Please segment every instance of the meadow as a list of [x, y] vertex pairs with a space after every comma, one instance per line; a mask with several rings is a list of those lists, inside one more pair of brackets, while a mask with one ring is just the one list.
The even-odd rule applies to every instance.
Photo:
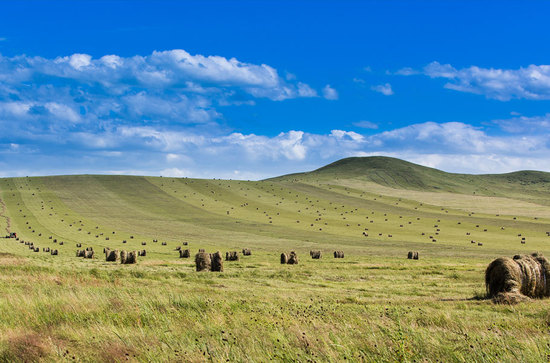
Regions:
[[[314, 172], [256, 181], [126, 176], [83, 175], [0, 179], [1, 207], [0, 234], [17, 231], [19, 239], [0, 239], [0, 361], [43, 361], [264, 362], [268, 361], [307, 362], [396, 362], [496, 362], [507, 361], [550, 362], [550, 314], [548, 300], [534, 300], [516, 305], [497, 305], [485, 298], [484, 270], [494, 258], [537, 251], [550, 256], [550, 207], [548, 175], [534, 172], [495, 176], [473, 176], [449, 174], [390, 159], [374, 159], [369, 163], [339, 163]], [[224, 261], [224, 272], [195, 272], [193, 256], [201, 247], [208, 252], [252, 250], [252, 256], [240, 256], [240, 261]], [[148, 250], [135, 266], [106, 261], [102, 253], [104, 247], [128, 250]], [[296, 250], [299, 265], [280, 265], [279, 254]], [[96, 251], [93, 259], [75, 258], [77, 242]], [[190, 248], [192, 258], [180, 258], [176, 247]], [[321, 260], [310, 259], [309, 250], [322, 250]], [[419, 251], [419, 260], [407, 260], [407, 251]], [[34, 253], [21, 241], [31, 241], [41, 250]], [[344, 250], [344, 260], [331, 257], [334, 250]], [[60, 251], [58, 257], [42, 251], [46, 247]]]

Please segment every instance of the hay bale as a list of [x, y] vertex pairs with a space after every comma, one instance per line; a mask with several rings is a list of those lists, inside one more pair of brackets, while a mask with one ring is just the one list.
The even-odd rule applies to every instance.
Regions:
[[418, 260], [419, 258], [419, 254], [416, 250], [413, 255], [413, 259]]
[[162, 246], [166, 246], [167, 244], [167, 242], [162, 242], [161, 244]]
[[239, 260], [239, 256], [237, 251], [228, 251], [230, 252], [226, 252], [226, 261], [237, 261]]
[[340, 250], [336, 250], [338, 251], [334, 251], [334, 258], [344, 258], [344, 252]]
[[141, 242], [141, 245], [145, 246], [146, 244], [146, 242]]
[[36, 247], [32, 250], [35, 252], [40, 252], [40, 248], [38, 247]]
[[244, 248], [242, 251], [243, 256], [250, 256], [251, 254], [251, 250], [248, 248]]
[[82, 244], [81, 243], [77, 243], [76, 246], [76, 247], [80, 247], [78, 248], [82, 247]]
[[214, 272], [223, 272], [223, 259], [221, 253], [218, 251], [213, 254], [211, 254], [211, 268], [210, 270]]
[[51, 251], [51, 255], [58, 255], [58, 250], [56, 249], [52, 249]]
[[126, 264], [126, 263], [128, 256], [128, 252], [124, 250], [120, 252], [120, 258], [121, 264]]
[[287, 264], [298, 264], [298, 259], [297, 254], [293, 251], [291, 251], [288, 259]]
[[197, 252], [201, 253], [205, 253], [205, 249], [201, 249], [203, 248], [199, 249], [199, 251]]
[[413, 251], [409, 251], [407, 255], [408, 260], [409, 259], [412, 259], [414, 254], [414, 253]]
[[92, 251], [88, 250], [86, 250], [84, 255], [83, 257], [87, 259], [92, 259], [94, 255], [93, 249]]
[[140, 251], [138, 251], [138, 256], [140, 256], [145, 257], [146, 255], [146, 250], [144, 249]]
[[311, 252], [310, 250], [310, 255], [312, 259], [320, 259], [322, 256], [322, 252], [318, 250], [312, 250]]
[[507, 303], [512, 304], [520, 301], [529, 300], [527, 298], [540, 298], [550, 296], [550, 264], [548, 260], [541, 255], [536, 254], [519, 256], [517, 254], [513, 259], [506, 257], [498, 258], [489, 264], [485, 273], [485, 280], [488, 297], [492, 298], [495, 303]]
[[288, 263], [289, 255], [285, 253], [281, 253], [280, 260], [281, 264], [286, 264]]
[[180, 258], [189, 258], [190, 256], [190, 251], [189, 249], [185, 249], [185, 250], [180, 249], [179, 252]]
[[84, 250], [77, 250], [76, 253], [76, 257], [84, 257], [86, 251]]
[[108, 248], [108, 252], [106, 254], [106, 261], [109, 262], [115, 262], [119, 259], [121, 254], [119, 250], [109, 250]]
[[210, 254], [203, 252], [198, 252], [195, 257], [196, 271], [209, 271], [211, 268], [211, 259]]
[[126, 262], [124, 263], [129, 264], [136, 264], [138, 260], [138, 255], [137, 251], [129, 251], [127, 255]]
[[84, 250], [89, 251], [93, 251], [93, 247], [88, 247]]

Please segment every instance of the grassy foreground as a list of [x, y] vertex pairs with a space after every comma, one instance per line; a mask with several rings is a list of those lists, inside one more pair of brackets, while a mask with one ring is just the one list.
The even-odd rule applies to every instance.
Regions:
[[[15, 230], [23, 240], [59, 250], [59, 256], [32, 251], [15, 239], [0, 239], [0, 361], [179, 361], [183, 362], [352, 361], [500, 362], [505, 361], [547, 362], [550, 356], [550, 313], [548, 300], [537, 300], [513, 306], [501, 306], [484, 299], [483, 272], [490, 261], [498, 256], [537, 251], [550, 255], [550, 207], [535, 197], [544, 186], [509, 197], [470, 194], [386, 185], [354, 175], [339, 173], [339, 177], [318, 175], [292, 176], [260, 182], [112, 176], [76, 176], [0, 179], [2, 233]], [[196, 273], [192, 259], [180, 259], [175, 248], [187, 242], [193, 254], [201, 247], [211, 252], [252, 248], [252, 256], [242, 256], [239, 262], [224, 262], [224, 273]], [[148, 254], [136, 266], [106, 262], [101, 253], [103, 247], [133, 250], [146, 248]], [[296, 250], [301, 261], [295, 266], [278, 264], [280, 252]], [[75, 257], [76, 243], [95, 248], [97, 258], [86, 260]], [[309, 258], [309, 249], [323, 250], [323, 258], [315, 261]], [[334, 260], [331, 255], [335, 249], [344, 250], [347, 258]], [[408, 251], [419, 251], [419, 261], [405, 259]]]

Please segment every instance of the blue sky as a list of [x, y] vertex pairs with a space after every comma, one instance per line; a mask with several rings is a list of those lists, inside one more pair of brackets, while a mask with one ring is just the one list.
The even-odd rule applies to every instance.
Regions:
[[90, 173], [108, 173], [255, 179], [313, 169], [347, 156], [388, 155], [453, 172], [494, 173], [525, 169], [550, 170], [550, 33], [547, 28], [550, 2], [401, 1], [195, 1], [3, 1], [0, 8], [0, 176]]

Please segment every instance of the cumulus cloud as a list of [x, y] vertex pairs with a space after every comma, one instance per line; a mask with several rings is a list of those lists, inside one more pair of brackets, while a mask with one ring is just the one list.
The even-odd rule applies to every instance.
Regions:
[[[512, 99], [550, 100], [550, 65], [531, 65], [517, 69], [482, 68], [482, 67], [473, 66], [466, 68], [458, 69], [449, 64], [441, 64], [437, 62], [433, 62], [424, 67], [422, 73], [432, 78], [443, 78], [449, 80], [445, 85], [446, 88], [458, 91], [483, 95], [489, 98], [505, 101]], [[400, 74], [407, 75], [405, 71]]]
[[391, 84], [387, 83], [385, 83], [385, 84], [373, 86], [370, 88], [374, 91], [382, 94], [386, 96], [389, 96], [394, 94], [393, 90], [392, 89]]
[[192, 55], [181, 49], [156, 51], [146, 56], [123, 57], [116, 55], [107, 55], [97, 58], [79, 53], [51, 59], [40, 57], [17, 56], [11, 57], [0, 56], [0, 129], [8, 130], [15, 125], [21, 129], [47, 130], [53, 127], [85, 131], [104, 128], [109, 123], [116, 125], [124, 124], [177, 123], [184, 125], [215, 123], [221, 116], [216, 107], [231, 105], [253, 105], [256, 98], [264, 98], [277, 101], [293, 98], [318, 97], [317, 91], [307, 84], [291, 78], [280, 77], [276, 69], [266, 64], [254, 64], [219, 56]]
[[339, 97], [338, 92], [333, 88], [329, 85], [326, 85], [323, 89], [323, 96], [325, 99], [332, 100], [337, 100]]
[[[239, 133], [226, 133], [214, 134], [191, 128], [176, 130], [161, 125], [141, 126], [123, 125], [104, 129], [101, 133], [85, 131], [65, 134], [65, 139], [56, 138], [54, 130], [40, 136], [52, 141], [47, 144], [36, 144], [36, 138], [22, 138], [19, 142], [0, 145], [0, 154], [10, 155], [2, 165], [18, 175], [30, 175], [58, 173], [119, 173], [255, 179], [314, 169], [341, 158], [353, 156], [388, 155], [448, 171], [482, 173], [507, 172], [526, 168], [550, 171], [550, 148], [548, 141], [550, 134], [547, 128], [537, 133], [531, 133], [515, 129], [513, 133], [498, 133], [492, 136], [488, 130], [459, 122], [440, 123], [426, 122], [368, 135], [341, 129], [335, 129], [325, 134], [318, 134], [297, 130], [290, 130], [273, 136]], [[20, 165], [29, 165], [31, 159], [38, 167], [33, 170], [23, 169]], [[66, 156], [62, 158], [57, 157], [61, 146]], [[532, 122], [545, 122], [541, 116]], [[48, 170], [41, 169], [40, 165], [48, 165]]]

